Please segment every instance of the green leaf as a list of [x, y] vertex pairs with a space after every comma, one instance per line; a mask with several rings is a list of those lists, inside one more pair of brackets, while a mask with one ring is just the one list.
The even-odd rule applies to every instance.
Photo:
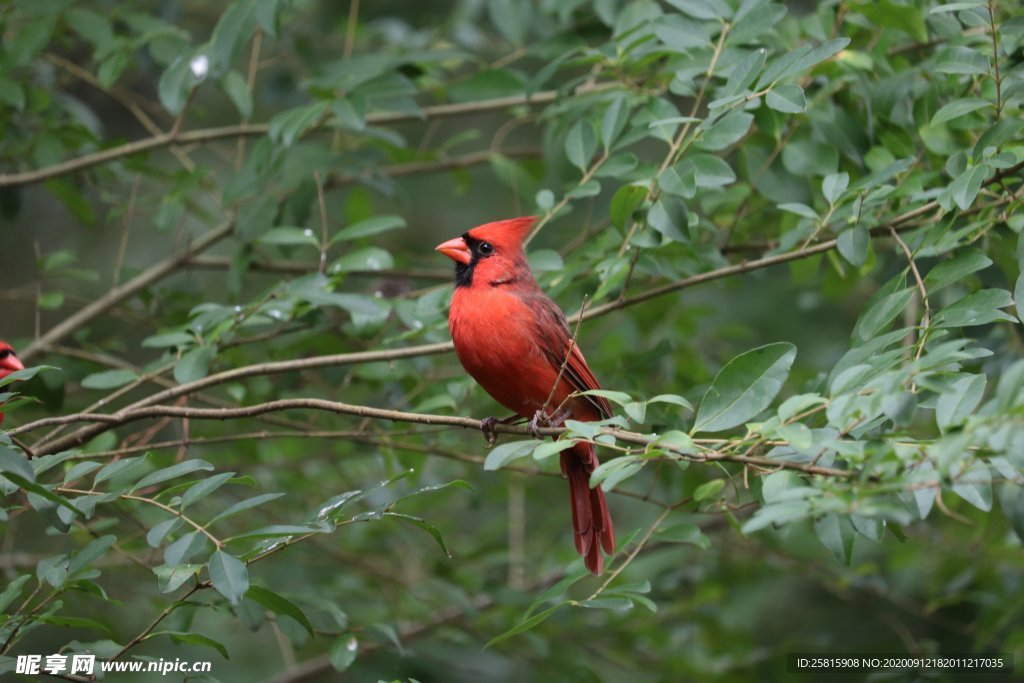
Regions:
[[246, 565], [237, 558], [221, 550], [216, 550], [211, 557], [208, 566], [209, 573], [213, 587], [233, 605], [237, 605], [249, 589], [248, 571]]
[[29, 481], [35, 482], [35, 472], [26, 457], [6, 446], [0, 445], [0, 473], [13, 473]]
[[246, 80], [241, 74], [236, 71], [229, 71], [221, 81], [221, 85], [225, 92], [236, 108], [242, 120], [247, 121], [251, 119], [253, 112], [253, 107], [252, 94], [249, 89]]
[[754, 120], [754, 116], [748, 112], [734, 110], [717, 119], [709, 126], [703, 130], [703, 134], [697, 143], [697, 147], [704, 150], [713, 151], [725, 150], [742, 139], [748, 132]]
[[511, 462], [518, 459], [527, 457], [536, 447], [544, 442], [536, 439], [530, 439], [503, 444], [496, 447], [491, 450], [486, 459], [484, 465], [484, 470], [495, 470], [500, 469], [506, 466]]
[[761, 90], [774, 83], [787, 77], [805, 72], [821, 62], [833, 56], [849, 44], [850, 38], [844, 37], [828, 41], [816, 48], [805, 45], [801, 46], [786, 54], [774, 59], [758, 80], [755, 90]]
[[1000, 321], [1015, 322], [1015, 318], [999, 309], [1011, 307], [1014, 302], [1009, 292], [1001, 289], [983, 289], [960, 299], [949, 306], [941, 310], [935, 317], [932, 324], [937, 327], [961, 327], [981, 325]]
[[992, 507], [992, 500], [991, 473], [987, 465], [982, 460], [975, 460], [967, 469], [958, 475], [953, 477], [953, 482], [951, 488], [953, 492], [972, 505], [986, 512], [990, 511]]
[[180, 508], [182, 510], [204, 498], [221, 487], [235, 476], [236, 472], [225, 472], [200, 480], [188, 488], [181, 497]]
[[27, 368], [13, 372], [0, 379], [0, 388], [19, 381], [27, 381], [33, 378], [40, 372], [44, 370], [56, 370], [60, 369], [53, 366], [42, 365]]
[[948, 3], [940, 5], [931, 9], [930, 14], [953, 12], [969, 9], [985, 7], [987, 6], [986, 0], [971, 0], [969, 1]]
[[750, 534], [770, 526], [787, 524], [807, 518], [810, 513], [810, 504], [805, 500], [788, 500], [783, 502], [767, 505], [757, 510], [751, 519], [744, 523], [741, 529], [743, 534]]
[[948, 390], [939, 395], [936, 405], [936, 421], [941, 431], [946, 432], [950, 427], [961, 424], [974, 410], [982, 399], [987, 382], [987, 377], [983, 374], [963, 376], [953, 384]]
[[695, 197], [697, 188], [696, 181], [696, 167], [687, 160], [666, 169], [658, 181], [659, 188], [669, 194], [688, 199]]
[[740, 94], [746, 91], [763, 69], [768, 51], [762, 47], [751, 52], [741, 59], [733, 68], [724, 87], [719, 92], [719, 98], [725, 98]]
[[330, 240], [331, 245], [341, 242], [348, 241], [406, 227], [406, 222], [403, 217], [395, 215], [381, 215], [358, 221], [337, 232]]
[[214, 343], [194, 348], [182, 356], [176, 365], [173, 372], [174, 378], [179, 384], [186, 384], [205, 377], [208, 373], [210, 363], [217, 353], [217, 347]]
[[24, 574], [9, 582], [8, 584], [0, 594], [0, 614], [4, 614], [10, 604], [19, 597], [23, 587], [31, 578], [31, 574]]
[[608, 152], [622, 133], [629, 119], [630, 109], [628, 98], [624, 94], [612, 100], [602, 117], [601, 138], [605, 151]]
[[644, 459], [634, 456], [625, 456], [609, 460], [599, 465], [592, 473], [590, 479], [591, 488], [601, 487], [607, 491], [613, 490], [616, 485], [638, 473], [643, 467], [645, 463]]
[[184, 461], [168, 467], [153, 472], [139, 480], [132, 488], [133, 491], [197, 471], [211, 471], [215, 469], [214, 465], [203, 460], [197, 459]]
[[329, 530], [328, 526], [321, 524], [317, 525], [273, 524], [242, 532], [225, 540], [225, 542], [234, 542], [242, 540], [279, 538], [311, 533], [322, 533]]
[[669, 240], [684, 243], [689, 241], [681, 231], [688, 224], [686, 207], [681, 200], [671, 196], [663, 196], [649, 210], [647, 216], [648, 224], [655, 230]]
[[273, 117], [269, 122], [268, 135], [272, 141], [280, 143], [285, 146], [290, 146], [308, 130], [318, 124], [329, 107], [329, 102], [320, 101], [306, 106], [285, 111]]
[[858, 223], [839, 233], [837, 240], [837, 248], [840, 254], [852, 265], [859, 268], [865, 264], [868, 258], [870, 242], [870, 233], [862, 223]]
[[195, 79], [190, 67], [191, 55], [181, 55], [170, 64], [161, 76], [158, 85], [158, 96], [161, 103], [171, 115], [176, 116], [183, 110], [191, 89], [195, 83]]
[[1014, 292], [1014, 297], [1017, 314], [1019, 320], [1024, 321], [1024, 271], [1020, 274], [1016, 281]]
[[564, 439], [555, 441], [545, 442], [536, 447], [533, 452], [533, 458], [539, 461], [569, 449], [575, 445], [575, 441]]
[[854, 541], [856, 533], [848, 517], [834, 513], [829, 513], [815, 520], [814, 527], [817, 536], [822, 543], [836, 558], [840, 562], [847, 565], [851, 563]]
[[728, 3], [724, 0], [667, 0], [670, 4], [680, 11], [696, 19], [705, 20], [713, 20], [730, 19], [734, 13]]
[[710, 36], [702, 24], [684, 18], [677, 15], [667, 15], [654, 25], [654, 32], [658, 39], [668, 48], [675, 51], [684, 51], [694, 48], [702, 48], [710, 44]]
[[861, 314], [854, 331], [855, 336], [862, 340], [869, 340], [876, 336], [894, 320], [905, 308], [913, 296], [915, 290], [911, 288], [905, 288], [883, 297], [871, 305]]
[[259, 0], [234, 0], [222, 14], [214, 27], [210, 41], [210, 55], [212, 63], [211, 70], [218, 75], [229, 69], [243, 45], [247, 42], [257, 27], [258, 9], [263, 2]]
[[269, 230], [260, 235], [256, 240], [260, 243], [270, 245], [293, 246], [311, 246], [316, 248], [320, 248], [320, 242], [313, 230], [309, 228], [293, 227], [277, 227]]
[[534, 273], [545, 272], [559, 272], [564, 269], [565, 264], [560, 254], [556, 251], [552, 249], [540, 249], [531, 251], [528, 255], [528, 261], [531, 269]]
[[991, 169], [988, 164], [981, 163], [964, 170], [953, 182], [950, 187], [952, 199], [961, 210], [966, 210], [972, 205]]
[[721, 369], [704, 396], [697, 413], [693, 432], [712, 432], [726, 430], [741, 424], [754, 417], [768, 407], [783, 385], [796, 356], [796, 347], [785, 342], [766, 345], [746, 352], [734, 358]]
[[81, 386], [87, 389], [97, 389], [104, 390], [117, 388], [128, 384], [138, 379], [138, 375], [134, 371], [123, 369], [117, 369], [91, 374], [82, 379]]
[[190, 345], [196, 340], [192, 335], [184, 332], [168, 332], [148, 337], [142, 341], [142, 346], [148, 348], [167, 348]]
[[850, 178], [848, 173], [833, 173], [826, 176], [823, 181], [822, 186], [822, 191], [827, 201], [831, 204], [835, 204], [842, 196], [848, 187]]
[[647, 188], [639, 185], [626, 185], [617, 190], [611, 201], [609, 212], [612, 225], [620, 230], [625, 230], [628, 223], [633, 221], [635, 212], [642, 204], [647, 194]]
[[932, 67], [935, 72], [948, 74], [987, 75], [990, 71], [989, 58], [981, 52], [964, 46], [953, 46], [942, 50], [937, 57], [936, 64]]
[[570, 603], [563, 601], [543, 611], [537, 613], [524, 620], [512, 628], [493, 638], [485, 644], [484, 649], [486, 649], [509, 638], [524, 632], [531, 630], [545, 621], [557, 611], [564, 606]]
[[582, 172], [586, 171], [597, 147], [597, 142], [593, 127], [589, 120], [581, 119], [570, 129], [564, 144], [567, 159]]
[[775, 87], [766, 94], [765, 101], [766, 105], [772, 109], [784, 113], [801, 113], [805, 111], [807, 107], [806, 100], [803, 89], [798, 84], [786, 84]]
[[954, 258], [937, 263], [927, 274], [924, 279], [924, 283], [926, 290], [930, 295], [947, 286], [960, 281], [969, 274], [987, 268], [993, 261], [980, 249], [972, 247], [959, 252]]
[[310, 636], [314, 636], [314, 628], [305, 613], [294, 603], [280, 595], [260, 586], [252, 585], [245, 594], [246, 598], [256, 602], [268, 610], [279, 615], [285, 615], [293, 619], [306, 629]]
[[779, 209], [807, 218], [814, 220], [821, 220], [818, 214], [813, 208], [801, 203], [786, 203], [778, 205]]
[[717, 496], [724, 488], [726, 484], [726, 479], [715, 479], [699, 486], [695, 489], [692, 497], [694, 501], [699, 502]]
[[233, 504], [212, 518], [207, 524], [208, 526], [239, 513], [253, 508], [268, 502], [279, 498], [285, 495], [284, 493], [265, 493], [245, 499]]
[[117, 540], [117, 537], [112, 535], [105, 535], [94, 539], [88, 543], [85, 547], [73, 554], [68, 565], [68, 574], [73, 577], [75, 573], [90, 566], [93, 562], [102, 557]]
[[652, 447], [668, 448], [681, 454], [694, 454], [699, 450], [691, 437], [686, 433], [676, 430], [670, 430], [660, 435], [651, 443]]
[[171, 631], [157, 631], [147, 635], [143, 640], [148, 640], [158, 636], [165, 635], [177, 642], [209, 648], [215, 650], [226, 659], [229, 659], [228, 651], [222, 643], [202, 634], [189, 632]]
[[394, 267], [394, 259], [390, 252], [378, 247], [371, 246], [363, 248], [348, 250], [331, 265], [330, 273], [346, 273], [354, 270], [367, 271], [377, 271]]
[[156, 524], [147, 532], [146, 539], [149, 546], [155, 548], [159, 547], [169, 533], [179, 527], [184, 523], [182, 519], [178, 517], [173, 517]]
[[969, 97], [956, 100], [945, 105], [938, 110], [932, 118], [930, 122], [930, 126], [935, 126], [987, 107], [994, 106], [990, 101], [975, 97]]
[[358, 641], [355, 635], [351, 634], [345, 634], [335, 639], [332, 643], [329, 649], [329, 660], [335, 671], [340, 672], [346, 671], [356, 659], [358, 654]]
[[667, 527], [660, 528], [655, 536], [658, 541], [676, 543], [682, 543], [694, 545], [705, 550], [709, 548], [711, 544], [710, 540], [694, 523], [684, 522]]
[[452, 558], [452, 554], [448, 548], [439, 529], [434, 525], [419, 517], [407, 514], [388, 511], [383, 513], [384, 517], [397, 519], [404, 521], [420, 528], [426, 531], [431, 535], [448, 558]]
[[123, 476], [127, 473], [136, 474], [135, 470], [143, 468], [147, 466], [147, 457], [144, 456], [126, 458], [112, 463], [105, 466], [98, 472], [94, 478], [94, 485], [98, 485], [102, 482], [117, 476]]
[[689, 159], [695, 168], [695, 178], [697, 187], [714, 188], [730, 184], [736, 180], [736, 175], [732, 168], [721, 158], [707, 154], [696, 154]]
[[693, 410], [691, 403], [687, 400], [684, 397], [672, 394], [659, 394], [647, 400], [647, 404], [656, 403], [666, 403], [678, 406], [688, 410]]

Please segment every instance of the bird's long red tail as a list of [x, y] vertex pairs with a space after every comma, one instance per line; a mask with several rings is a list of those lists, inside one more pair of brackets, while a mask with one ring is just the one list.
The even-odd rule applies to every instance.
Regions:
[[601, 551], [602, 546], [609, 555], [615, 551], [615, 542], [613, 525], [603, 492], [600, 487], [590, 488], [589, 484], [590, 476], [599, 464], [593, 446], [587, 443], [579, 443], [572, 448], [562, 452], [561, 463], [562, 473], [569, 479], [570, 499], [576, 549], [585, 559], [586, 566], [593, 574], [600, 574], [603, 570], [604, 561]]

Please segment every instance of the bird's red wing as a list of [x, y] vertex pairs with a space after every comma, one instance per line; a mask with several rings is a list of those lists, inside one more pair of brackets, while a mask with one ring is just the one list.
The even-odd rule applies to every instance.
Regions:
[[[567, 321], [560, 308], [549, 297], [538, 291], [529, 302], [537, 314], [537, 332], [546, 356], [555, 368], [561, 368], [565, 362], [562, 378], [576, 391], [584, 392], [601, 388], [578, 346], [572, 342]], [[590, 395], [585, 397], [598, 411], [602, 419], [611, 417], [613, 413], [609, 402], [603, 397]], [[565, 361], [568, 351], [568, 362]]]

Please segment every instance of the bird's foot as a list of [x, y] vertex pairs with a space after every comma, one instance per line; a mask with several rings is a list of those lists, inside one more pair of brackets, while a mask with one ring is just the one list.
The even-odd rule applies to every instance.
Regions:
[[543, 438], [539, 431], [542, 428], [556, 428], [561, 426], [570, 414], [568, 410], [562, 410], [550, 416], [545, 413], [543, 409], [538, 409], [530, 420], [527, 426], [528, 433], [535, 438]]
[[540, 428], [549, 426], [550, 422], [543, 410], [538, 409], [528, 423], [527, 428], [528, 433], [534, 438], [539, 439], [542, 437], [539, 431]]
[[481, 420], [480, 428], [487, 442], [487, 447], [490, 448], [497, 442], [497, 433], [495, 429], [496, 425], [501, 424], [508, 424], [514, 421], [519, 416], [513, 415], [509, 417], [500, 419], [490, 416], [486, 417]]
[[490, 448], [494, 445], [497, 439], [497, 435], [495, 431], [495, 427], [499, 420], [491, 415], [482, 419], [481, 422], [480, 427], [487, 442], [487, 447]]

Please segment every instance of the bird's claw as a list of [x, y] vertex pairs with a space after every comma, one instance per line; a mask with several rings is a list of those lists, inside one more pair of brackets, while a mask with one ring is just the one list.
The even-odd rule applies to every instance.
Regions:
[[542, 438], [539, 429], [550, 424], [548, 417], [544, 414], [542, 410], [537, 410], [527, 425], [527, 431], [533, 438], [538, 439]]
[[487, 447], [490, 448], [494, 445], [497, 439], [497, 434], [494, 427], [498, 424], [499, 420], [492, 416], [482, 418], [480, 425], [481, 430], [487, 442]]

